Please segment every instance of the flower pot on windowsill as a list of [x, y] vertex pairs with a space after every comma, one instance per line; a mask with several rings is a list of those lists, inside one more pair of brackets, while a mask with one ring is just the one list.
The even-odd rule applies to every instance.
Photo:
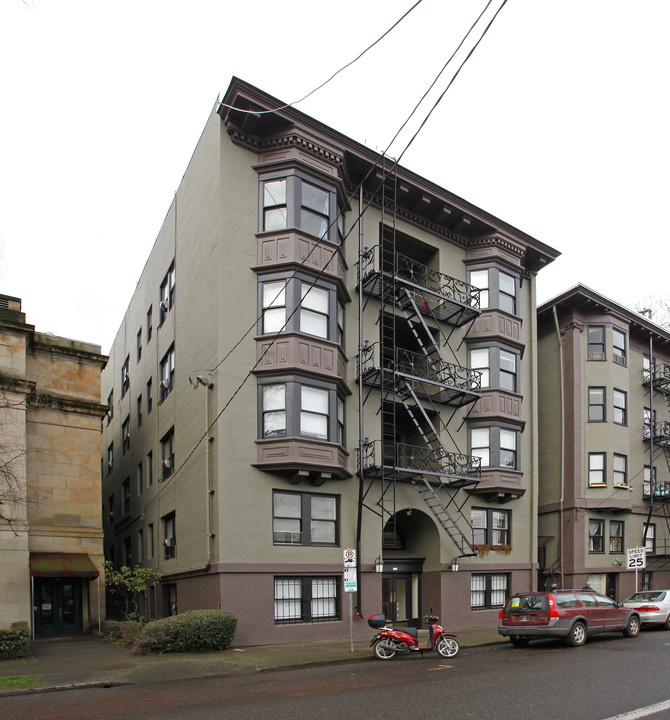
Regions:
[[511, 545], [503, 544], [495, 545], [491, 546], [491, 550], [507, 555], [511, 553], [512, 549]]
[[491, 549], [490, 545], [484, 544], [473, 544], [473, 550], [477, 553], [480, 558], [485, 556]]

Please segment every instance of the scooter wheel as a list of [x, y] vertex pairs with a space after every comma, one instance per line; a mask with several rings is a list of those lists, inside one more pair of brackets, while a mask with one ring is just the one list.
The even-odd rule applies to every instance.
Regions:
[[377, 658], [381, 660], [391, 660], [396, 656], [397, 652], [395, 649], [388, 649], [387, 645], [391, 644], [385, 637], [376, 642], [374, 646], [374, 652]]
[[441, 657], [448, 658], [454, 657], [458, 653], [460, 648], [458, 642], [453, 638], [447, 637], [443, 637], [438, 640], [436, 647], [436, 650]]

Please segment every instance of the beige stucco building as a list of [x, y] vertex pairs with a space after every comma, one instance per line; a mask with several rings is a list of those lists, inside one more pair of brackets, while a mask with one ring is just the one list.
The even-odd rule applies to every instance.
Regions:
[[[145, 610], [151, 616], [203, 607], [223, 607], [239, 617], [236, 644], [347, 636], [350, 596], [358, 614], [384, 612], [396, 623], [417, 624], [431, 606], [453, 627], [491, 626], [508, 590], [534, 584], [537, 573], [538, 434], [535, 275], [559, 253], [519, 230], [242, 81], [234, 78], [223, 100], [213, 108], [116, 335], [102, 382], [102, 398], [109, 408], [102, 439], [104, 521], [107, 556], [117, 564], [144, 564], [162, 569], [165, 579]], [[344, 550], [357, 553], [344, 584]], [[370, 632], [363, 621], [354, 632]]]
[[670, 470], [670, 333], [639, 313], [634, 312], [580, 284], [538, 308], [540, 480], [539, 505], [540, 586], [583, 587], [586, 582], [620, 601], [635, 591], [636, 572], [627, 567], [627, 549], [647, 547], [646, 567], [637, 572], [638, 588], [661, 589], [670, 585], [670, 536], [669, 532]]
[[27, 323], [19, 299], [0, 295], [0, 501], [0, 627], [7, 628], [16, 622], [30, 623], [35, 636], [83, 632], [99, 622], [99, 608], [104, 609], [104, 594], [100, 577], [103, 567], [103, 548], [100, 491], [100, 421], [106, 410], [99, 400], [101, 370], [106, 360], [98, 346], [41, 333]]

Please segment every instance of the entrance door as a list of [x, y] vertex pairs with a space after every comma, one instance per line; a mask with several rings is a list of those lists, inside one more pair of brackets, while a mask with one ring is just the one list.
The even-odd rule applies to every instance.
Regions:
[[394, 625], [407, 626], [415, 615], [412, 605], [412, 578], [410, 574], [390, 573], [383, 573], [382, 578], [382, 609], [389, 622]]
[[34, 592], [35, 618], [35, 630], [37, 635], [73, 634], [82, 632], [81, 580], [77, 578], [35, 578]]

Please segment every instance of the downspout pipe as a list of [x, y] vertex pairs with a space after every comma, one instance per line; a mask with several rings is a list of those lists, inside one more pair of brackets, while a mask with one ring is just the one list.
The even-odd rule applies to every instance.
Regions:
[[[358, 496], [356, 542], [356, 554], [357, 558], [356, 571], [357, 589], [355, 614], [356, 618], [362, 618], [361, 595], [362, 597], [361, 574], [362, 557], [361, 553], [362, 539], [362, 518], [364, 483], [363, 461], [364, 441], [364, 421], [363, 412], [364, 398], [362, 377], [358, 380], [358, 421], [359, 431], [358, 446], [359, 450], [358, 455], [359, 489]], [[363, 323], [364, 299], [363, 292], [363, 268], [364, 250], [363, 241], [364, 237], [363, 224], [363, 188], [362, 183], [359, 190], [359, 215], [358, 219], [359, 229], [358, 270], [359, 323], [358, 332], [358, 351], [359, 373], [362, 360], [363, 336]]]
[[564, 366], [564, 344], [561, 337], [560, 328], [556, 306], [554, 305], [552, 309], [559, 351], [559, 373], [560, 395], [560, 430], [559, 475], [560, 492], [559, 511], [559, 559], [560, 587], [564, 587], [564, 523], [565, 473], [564, 469], [565, 459], [565, 389]]

